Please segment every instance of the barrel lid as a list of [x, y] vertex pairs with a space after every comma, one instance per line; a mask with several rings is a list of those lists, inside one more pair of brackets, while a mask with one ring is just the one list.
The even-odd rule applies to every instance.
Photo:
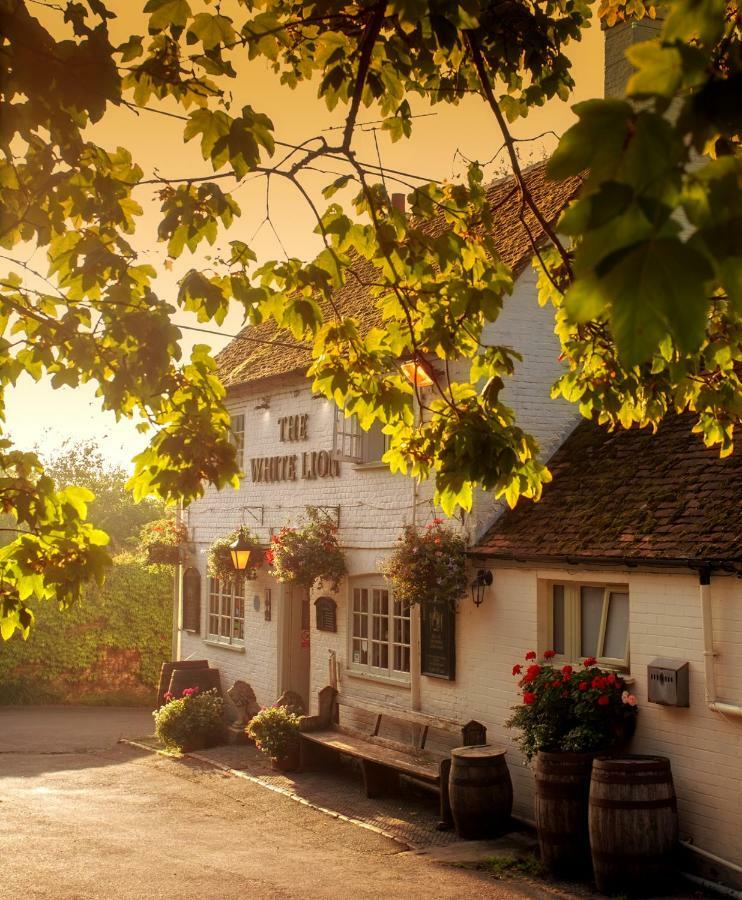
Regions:
[[465, 746], [452, 749], [451, 756], [458, 758], [493, 758], [505, 755], [507, 751], [505, 747], [489, 744]]

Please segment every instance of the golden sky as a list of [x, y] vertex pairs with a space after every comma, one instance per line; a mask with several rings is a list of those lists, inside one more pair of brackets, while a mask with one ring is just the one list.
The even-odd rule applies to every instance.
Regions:
[[[377, 162], [380, 156], [382, 165], [432, 179], [459, 178], [465, 168], [459, 155], [482, 161], [490, 159], [503, 142], [493, 117], [479, 98], [471, 96], [458, 106], [413, 104], [413, 111], [417, 114], [411, 139], [392, 144], [383, 132], [367, 128], [357, 134], [355, 145], [359, 159]], [[51, 390], [48, 384], [24, 380], [8, 394], [8, 428], [17, 445], [26, 449], [38, 443], [43, 453], [52, 455], [65, 439], [90, 437], [102, 443], [111, 458], [124, 465], [146, 440], [128, 423], [116, 423], [112, 414], [101, 413], [91, 388]], [[318, 248], [311, 213], [293, 187], [273, 179], [267, 196], [265, 177], [248, 177], [233, 193], [243, 212], [230, 231], [221, 235], [217, 244], [238, 238], [250, 244], [261, 260], [280, 258], [286, 254], [307, 258]], [[94, 128], [93, 137], [105, 147], [126, 146], [146, 173], [158, 172], [167, 178], [209, 173], [195, 142], [182, 144], [182, 122], [157, 114], [116, 109]], [[330, 141], [333, 134], [326, 131], [342, 122], [342, 109], [331, 115], [316, 97], [316, 88], [305, 84], [294, 92], [282, 86], [261, 60], [237, 65], [240, 79], [232, 83], [236, 108], [248, 104], [273, 119], [276, 138], [295, 144], [322, 132]], [[512, 127], [516, 138], [544, 136], [520, 145], [523, 162], [540, 160], [554, 148], [556, 137], [545, 132], [563, 133], [575, 118], [569, 108], [577, 102], [603, 94], [603, 39], [597, 22], [571, 50], [576, 89], [568, 104], [556, 100], [536, 110]], [[186, 253], [169, 271], [164, 267], [165, 253], [156, 240], [158, 205], [154, 190], [142, 187], [137, 198], [145, 209], [134, 245], [160, 273], [157, 288], [164, 297], [174, 296], [178, 277], [191, 266], [205, 264], [204, 253], [195, 259]], [[120, 15], [114, 26], [117, 35], [146, 34], [146, 19], [139, 11], [145, 0], [109, 0], [108, 6]], [[193, 343], [209, 343], [216, 352], [242, 326], [241, 314], [235, 309], [222, 326], [223, 335], [207, 335], [185, 330], [183, 345], [186, 352]], [[326, 175], [307, 178], [306, 185], [322, 205], [319, 188], [330, 180]], [[484, 170], [488, 180], [504, 172], [504, 155]], [[175, 319], [181, 325], [197, 325], [191, 316], [180, 312]], [[359, 116], [359, 122], [371, 121], [377, 117], [372, 108]], [[267, 199], [272, 223], [265, 222]], [[405, 189], [389, 181], [389, 191]], [[182, 112], [167, 104], [163, 109]], [[43, 21], [50, 28], [52, 19]]]

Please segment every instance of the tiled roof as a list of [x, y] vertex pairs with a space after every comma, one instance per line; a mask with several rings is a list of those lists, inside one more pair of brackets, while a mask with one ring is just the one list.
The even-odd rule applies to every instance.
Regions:
[[523, 500], [499, 518], [472, 553], [478, 556], [535, 561], [682, 563], [700, 566], [704, 562], [717, 562], [742, 572], [742, 447], [726, 458], [720, 458], [717, 450], [705, 448], [699, 436], [692, 433], [692, 418], [687, 415], [669, 415], [654, 434], [648, 429], [609, 431], [586, 420], [578, 426], [549, 462], [554, 480], [545, 487], [539, 503]]
[[[218, 373], [224, 384], [230, 387], [306, 370], [311, 360], [309, 348], [295, 342], [289, 333], [278, 330], [273, 322], [248, 326], [217, 355]], [[492, 184], [488, 189], [494, 219], [493, 236], [503, 261], [511, 267], [517, 276], [530, 261], [532, 251], [529, 236], [520, 219], [521, 202], [517, 186], [512, 176]], [[547, 221], [554, 223], [567, 202], [575, 195], [580, 183], [579, 177], [558, 183], [547, 181], [543, 162], [524, 172], [530, 191]], [[334, 298], [334, 303], [344, 314], [359, 319], [363, 331], [381, 323], [380, 314], [368, 292], [351, 278]], [[525, 217], [529, 229], [536, 240], [541, 241], [545, 235], [529, 211]], [[373, 273], [372, 265], [363, 260], [357, 270], [363, 276], [362, 269], [367, 268]], [[444, 227], [442, 217], [431, 224], [433, 230]], [[289, 346], [258, 342], [282, 341]], [[373, 274], [363, 280], [373, 281]]]

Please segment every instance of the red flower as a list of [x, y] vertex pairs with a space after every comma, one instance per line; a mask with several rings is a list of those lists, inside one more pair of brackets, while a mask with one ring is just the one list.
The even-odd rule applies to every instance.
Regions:
[[573, 670], [572, 666], [570, 665], [564, 665], [561, 670], [564, 675], [567, 676], [572, 674]]
[[556, 651], [552, 650], [548, 650], [544, 652], [544, 658], [547, 659], [551, 659], [556, 656]]
[[604, 694], [599, 697], [597, 701], [598, 705], [604, 706], [609, 704], [609, 697]]
[[598, 689], [602, 689], [605, 685], [605, 679], [600, 676], [595, 676], [592, 680], [592, 687]]
[[579, 682], [578, 687], [580, 691], [584, 691], [588, 689], [588, 684], [586, 681], [583, 681]]
[[536, 693], [526, 691], [523, 695], [523, 700], [526, 705], [530, 705], [534, 703], [536, 699]]
[[517, 664], [513, 666], [512, 673], [514, 676], [521, 674], [522, 670], [522, 666], [519, 664]]
[[562, 697], [564, 698], [568, 698], [569, 696], [569, 692], [568, 690], [564, 690], [563, 692], [562, 690]]
[[537, 655], [535, 651], [531, 650], [526, 653], [525, 658], [527, 660], [532, 660], [536, 659]]
[[264, 556], [265, 561], [270, 565], [272, 565], [274, 561], [274, 554], [272, 550], [269, 549], [265, 551]]
[[583, 664], [586, 668], [595, 665], [597, 661], [595, 657], [589, 657], [584, 660]]
[[529, 666], [524, 677], [525, 681], [528, 682], [532, 682], [541, 671], [541, 665], [535, 664], [530, 666]]
[[617, 680], [616, 675], [612, 673], [607, 676], [606, 680], [607, 684], [612, 685], [612, 686], [616, 684]]

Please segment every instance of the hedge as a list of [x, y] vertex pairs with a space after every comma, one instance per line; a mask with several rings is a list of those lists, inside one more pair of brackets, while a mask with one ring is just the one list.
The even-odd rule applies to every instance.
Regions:
[[171, 657], [172, 568], [160, 566], [147, 566], [131, 554], [122, 554], [116, 557], [103, 587], [89, 586], [82, 603], [63, 612], [50, 603], [36, 609], [36, 624], [26, 642], [16, 635], [7, 642], [0, 641], [0, 704], [64, 702], [95, 703], [146, 703], [153, 698], [161, 663]]

